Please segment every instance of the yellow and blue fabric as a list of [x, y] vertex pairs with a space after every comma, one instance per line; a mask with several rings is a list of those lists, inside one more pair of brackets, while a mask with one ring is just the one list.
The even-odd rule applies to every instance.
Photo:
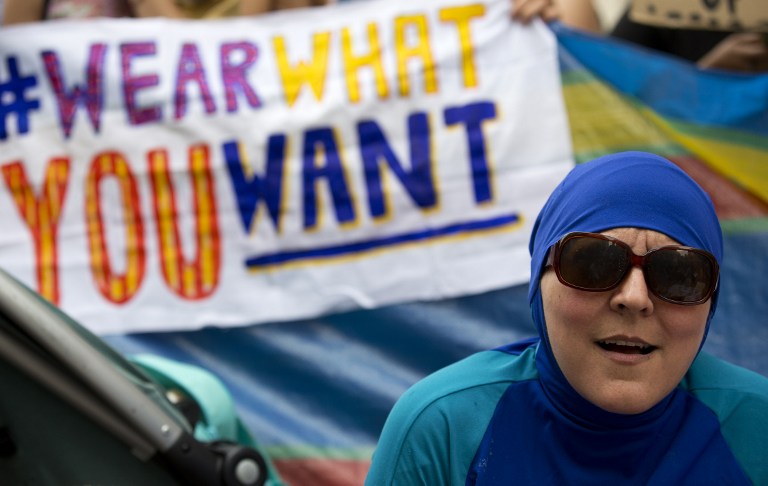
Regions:
[[[679, 159], [693, 159], [707, 178], [720, 177], [757, 198], [760, 209], [749, 216], [764, 215], [768, 199], [768, 74], [746, 74], [723, 71], [698, 69], [690, 62], [630, 43], [583, 33], [556, 23], [551, 26], [558, 38], [563, 92], [568, 114], [576, 160], [582, 162], [605, 154], [628, 150], [642, 150], [662, 155], [677, 163]], [[728, 214], [728, 218], [745, 214]]]
[[570, 230], [596, 232], [616, 227], [639, 227], [663, 232], [685, 245], [708, 249], [722, 262], [722, 238], [718, 220], [708, 196], [677, 166], [658, 156], [640, 152], [629, 152], [603, 157], [576, 167], [555, 190], [536, 221], [531, 240], [532, 276], [528, 294], [534, 321], [540, 337], [473, 355], [430, 376], [410, 389], [395, 405], [383, 430], [366, 485], [448, 484], [714, 484], [762, 484], [768, 482], [768, 464], [764, 460], [768, 439], [768, 379], [701, 352], [679, 387], [652, 408], [636, 416], [606, 412], [580, 396], [564, 378], [549, 345], [538, 283], [549, 247]]

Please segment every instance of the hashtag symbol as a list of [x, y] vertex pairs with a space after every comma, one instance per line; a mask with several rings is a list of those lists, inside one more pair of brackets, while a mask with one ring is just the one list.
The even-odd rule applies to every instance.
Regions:
[[27, 133], [29, 130], [29, 113], [33, 110], [39, 109], [39, 100], [27, 98], [27, 90], [37, 85], [37, 79], [33, 76], [21, 76], [18, 70], [17, 59], [14, 57], [8, 57], [7, 61], [8, 79], [4, 82], [0, 83], [0, 140], [4, 140], [8, 138], [7, 125], [9, 115], [15, 114], [17, 122], [17, 129], [19, 133]]

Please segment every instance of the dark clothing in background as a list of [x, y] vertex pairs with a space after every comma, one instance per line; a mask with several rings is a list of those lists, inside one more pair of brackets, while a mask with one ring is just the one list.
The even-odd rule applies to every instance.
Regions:
[[611, 32], [611, 36], [656, 50], [677, 56], [695, 63], [732, 32], [726, 31], [674, 28], [669, 28], [638, 23], [633, 21], [629, 17], [629, 10], [627, 10]]

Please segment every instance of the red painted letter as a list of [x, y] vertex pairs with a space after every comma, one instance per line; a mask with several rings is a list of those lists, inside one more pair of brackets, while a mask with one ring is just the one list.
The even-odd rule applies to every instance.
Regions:
[[57, 236], [58, 224], [69, 179], [69, 158], [54, 158], [49, 161], [41, 194], [37, 198], [26, 178], [24, 167], [19, 161], [2, 166], [2, 171], [5, 182], [13, 196], [14, 201], [22, 218], [26, 223], [34, 240], [35, 265], [38, 293], [55, 304], [59, 303], [58, 256], [57, 245]]
[[[145, 252], [143, 223], [140, 210], [139, 196], [135, 179], [127, 163], [121, 154], [114, 152], [104, 152], [94, 157], [87, 177], [85, 191], [85, 213], [88, 231], [91, 265], [92, 271], [97, 287], [103, 296], [114, 303], [124, 303], [134, 296], [143, 281], [145, 269]], [[107, 249], [107, 245], [103, 211], [101, 185], [108, 178], [114, 178], [119, 188], [125, 238], [123, 249], [125, 256], [125, 271], [120, 275], [112, 267]]]
[[185, 261], [179, 230], [179, 218], [173, 184], [168, 166], [168, 153], [163, 150], [150, 151], [148, 161], [153, 193], [153, 203], [158, 234], [160, 257], [164, 279], [171, 289], [182, 298], [193, 300], [205, 298], [215, 292], [220, 276], [220, 242], [215, 195], [208, 147], [204, 145], [190, 147], [189, 153], [189, 174], [193, 190], [193, 211], [196, 249], [195, 256], [191, 262]]

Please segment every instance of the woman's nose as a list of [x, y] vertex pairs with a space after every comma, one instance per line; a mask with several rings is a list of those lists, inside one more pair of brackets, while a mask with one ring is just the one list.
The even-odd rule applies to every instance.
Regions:
[[632, 267], [628, 273], [616, 289], [614, 289], [611, 297], [610, 304], [612, 309], [621, 312], [627, 312], [638, 313], [642, 315], [650, 315], [653, 311], [653, 302], [651, 299], [651, 294], [646, 284], [642, 269], [638, 267]]

